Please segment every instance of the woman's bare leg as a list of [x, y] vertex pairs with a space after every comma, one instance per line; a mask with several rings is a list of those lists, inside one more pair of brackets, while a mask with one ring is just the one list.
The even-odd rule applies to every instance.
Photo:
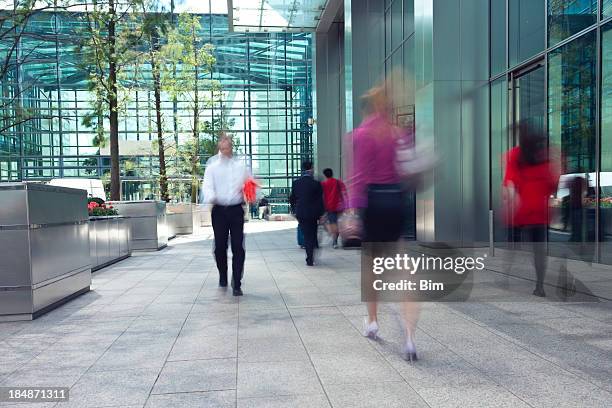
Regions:
[[421, 306], [419, 302], [401, 302], [400, 308], [401, 314], [406, 332], [406, 337], [407, 341], [413, 342], [420, 313]]
[[367, 302], [368, 319], [368, 323], [377, 322], [377, 302]]

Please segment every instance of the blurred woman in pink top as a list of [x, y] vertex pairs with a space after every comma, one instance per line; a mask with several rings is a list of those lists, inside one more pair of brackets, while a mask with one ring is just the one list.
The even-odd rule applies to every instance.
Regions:
[[[347, 182], [349, 213], [359, 214], [362, 221], [362, 241], [366, 243], [393, 243], [400, 239], [405, 220], [404, 191], [400, 182], [401, 178], [397, 168], [397, 156], [398, 144], [409, 136], [391, 123], [391, 100], [389, 96], [392, 88], [388, 82], [381, 86], [373, 88], [363, 97], [365, 118], [359, 127], [352, 133], [352, 161]], [[416, 360], [416, 349], [414, 343], [414, 335], [419, 312], [418, 303], [406, 302], [401, 305], [406, 338], [403, 349], [404, 357], [410, 360]], [[378, 306], [375, 293], [367, 294], [367, 306], [368, 316], [364, 321], [363, 335], [373, 339], [377, 338], [379, 328], [377, 314]], [[373, 253], [364, 253], [364, 256], [378, 256]], [[368, 288], [372, 286], [362, 281]]]

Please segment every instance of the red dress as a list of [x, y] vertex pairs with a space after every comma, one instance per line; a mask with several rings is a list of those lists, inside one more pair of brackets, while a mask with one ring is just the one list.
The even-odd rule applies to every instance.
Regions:
[[545, 225], [549, 224], [549, 198], [556, 192], [560, 175], [550, 160], [534, 165], [520, 163], [520, 147], [516, 147], [507, 152], [507, 162], [503, 185], [508, 186], [512, 185], [515, 189], [518, 196], [518, 201], [512, 210], [506, 207], [506, 220], [509, 226]]

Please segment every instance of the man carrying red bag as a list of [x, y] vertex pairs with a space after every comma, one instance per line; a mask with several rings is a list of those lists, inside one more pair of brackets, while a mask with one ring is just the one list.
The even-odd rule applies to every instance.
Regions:
[[234, 296], [242, 296], [241, 282], [243, 275], [245, 258], [244, 235], [244, 210], [243, 206], [245, 199], [250, 200], [256, 196], [256, 183], [252, 178], [245, 163], [233, 156], [233, 145], [232, 140], [228, 135], [223, 135], [218, 142], [219, 153], [211, 158], [207, 164], [204, 176], [203, 189], [203, 201], [213, 205], [211, 215], [215, 241], [214, 246], [214, 253], [219, 275], [219, 286], [225, 288], [228, 284], [228, 261], [227, 257], [228, 239], [231, 243], [232, 257], [232, 287]]

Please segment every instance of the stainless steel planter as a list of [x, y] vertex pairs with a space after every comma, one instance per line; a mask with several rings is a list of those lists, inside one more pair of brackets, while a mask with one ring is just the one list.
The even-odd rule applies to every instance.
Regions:
[[199, 204], [197, 211], [197, 218], [198, 220], [196, 225], [199, 225], [200, 228], [212, 226], [211, 213], [212, 206], [207, 204]]
[[[188, 234], [194, 234], [199, 232], [206, 222], [207, 221], [202, 219], [206, 217], [208, 206], [189, 203], [167, 204], [167, 211], [169, 227], [173, 229], [175, 233], [179, 235]], [[210, 218], [209, 213], [207, 218]], [[209, 220], [208, 223], [210, 225]]]
[[84, 292], [89, 291], [91, 282], [91, 263], [89, 255], [87, 200], [86, 191], [74, 189], [27, 183], [0, 183], [0, 256], [0, 320], [29, 320]]
[[180, 214], [170, 213], [166, 212], [166, 221], [168, 240], [174, 239], [176, 237], [177, 233], [176, 231], [178, 222], [177, 216]]
[[146, 201], [113, 201], [108, 203], [117, 209], [119, 215], [126, 217], [130, 230], [130, 246], [132, 250], [141, 250], [145, 251], [158, 250], [167, 246], [168, 240], [168, 233], [166, 217], [166, 203], [162, 201], [144, 200]]
[[130, 239], [130, 227], [127, 219], [120, 216], [112, 216], [110, 217], [90, 217], [89, 228], [90, 255], [92, 266], [92, 272], [131, 256]]

